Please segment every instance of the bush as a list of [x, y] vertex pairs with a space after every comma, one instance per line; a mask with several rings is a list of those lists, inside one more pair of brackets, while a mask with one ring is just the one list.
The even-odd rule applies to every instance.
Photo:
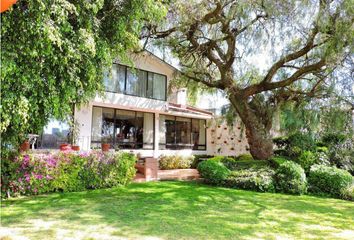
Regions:
[[250, 161], [255, 159], [251, 156], [253, 155], [247, 154], [242, 154], [236, 157], [236, 159], [240, 161]]
[[172, 156], [160, 156], [159, 161], [159, 165], [160, 169], [164, 170], [175, 169], [184, 169], [191, 168], [191, 166], [194, 160], [194, 155], [186, 157], [188, 156], [170, 155]]
[[339, 196], [343, 199], [351, 201], [354, 201], [354, 184], [351, 185], [341, 191], [341, 196]]
[[344, 170], [339, 169], [335, 167], [331, 167], [322, 165], [315, 165], [311, 167], [309, 176], [308, 180], [309, 184], [309, 190], [313, 193], [323, 195], [329, 195], [335, 197], [340, 197], [343, 191], [351, 185], [353, 181], [353, 179], [350, 173]]
[[301, 194], [306, 193], [307, 187], [306, 176], [304, 171], [301, 167], [301, 166], [295, 163], [290, 161], [285, 161], [287, 162], [282, 163], [276, 171], [275, 176], [275, 186], [277, 191], [285, 193], [296, 194]]
[[202, 178], [204, 178], [205, 182], [218, 185], [222, 184], [225, 179], [229, 176], [230, 172], [221, 162], [213, 159], [209, 159], [200, 163], [198, 166], [198, 170], [200, 173]]
[[266, 160], [245, 160], [239, 161], [235, 160], [233, 161], [229, 161], [225, 166], [229, 169], [233, 171], [248, 169], [252, 168], [257, 169], [270, 166], [270, 162]]
[[303, 151], [312, 151], [316, 148], [316, 144], [315, 140], [313, 136], [307, 133], [304, 133], [298, 132], [293, 134], [288, 137], [289, 144], [288, 145], [288, 149], [292, 149], [293, 147], [297, 147], [297, 148], [302, 150]]
[[351, 139], [347, 139], [347, 140], [341, 143], [334, 145], [330, 148], [330, 152], [329, 154], [331, 163], [335, 165], [339, 168], [349, 171], [353, 176], [354, 174], [354, 141]]
[[287, 136], [283, 136], [279, 137], [273, 138], [273, 143], [276, 145], [278, 149], [282, 149], [286, 147], [289, 143], [289, 140]]
[[211, 155], [202, 154], [200, 155], [192, 155], [194, 156], [194, 160], [191, 166], [191, 168], [197, 168], [198, 164], [202, 161], [204, 161], [200, 159], [208, 159], [214, 157]]
[[275, 189], [273, 181], [274, 170], [269, 167], [267, 167], [260, 169], [254, 169], [254, 168], [238, 171], [233, 171], [228, 178], [224, 181], [224, 186], [234, 188], [238, 188], [248, 190], [252, 190], [262, 192], [274, 192]]
[[315, 164], [317, 159], [316, 160], [316, 156], [313, 152], [309, 151], [303, 151], [300, 155], [295, 161], [306, 171], [304, 172], [309, 172], [311, 166]]
[[2, 194], [12, 195], [29, 194], [35, 194], [59, 191], [69, 192], [74, 191], [80, 191], [86, 189], [101, 188], [127, 184], [132, 180], [135, 174], [135, 165], [136, 159], [134, 155], [127, 153], [113, 153], [92, 152], [88, 154], [84, 153], [80, 154], [73, 152], [62, 152], [53, 154], [28, 154], [20, 155], [12, 159], [2, 159], [2, 166], [6, 167], [1, 169], [1, 178], [2, 182], [1, 189]]
[[328, 148], [325, 146], [317, 146], [316, 148], [316, 152], [327, 153], [329, 152]]
[[328, 133], [321, 137], [321, 142], [323, 145], [328, 147], [334, 145], [342, 143], [347, 139], [346, 135], [339, 133]]
[[316, 147], [316, 143], [314, 137], [307, 133], [303, 133], [299, 132], [286, 137], [286, 136], [275, 138], [273, 140], [277, 147], [278, 148], [274, 151], [276, 155], [280, 155], [297, 158], [301, 155], [302, 151], [314, 151]]
[[280, 165], [289, 160], [285, 157], [281, 156], [276, 156], [269, 159], [269, 161], [271, 166], [277, 169]]
[[330, 164], [330, 160], [328, 154], [329, 153], [323, 152], [316, 152], [316, 164], [329, 166]]

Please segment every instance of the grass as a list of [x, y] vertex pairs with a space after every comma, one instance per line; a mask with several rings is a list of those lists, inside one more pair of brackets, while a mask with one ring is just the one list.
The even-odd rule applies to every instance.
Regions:
[[25, 237], [32, 239], [178, 239], [310, 239], [353, 239], [354, 233], [354, 203], [341, 200], [308, 196], [297, 196], [246, 191], [207, 186], [193, 182], [150, 182], [130, 185], [126, 187], [71, 193], [45, 195], [2, 201], [0, 239], [19, 239]]

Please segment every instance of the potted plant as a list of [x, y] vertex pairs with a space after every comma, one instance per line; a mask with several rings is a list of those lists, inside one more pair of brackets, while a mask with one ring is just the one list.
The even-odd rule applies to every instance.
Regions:
[[111, 136], [104, 136], [106, 137], [102, 137], [101, 147], [102, 151], [109, 151], [110, 148]]
[[28, 140], [26, 139], [20, 146], [20, 152], [24, 152], [29, 150], [30, 148], [30, 144]]
[[78, 141], [77, 143], [80, 133], [80, 127], [79, 123], [75, 120], [72, 119], [69, 124], [70, 125], [69, 138], [71, 145], [71, 149], [75, 151], [79, 151], [80, 149], [79, 145], [78, 147]]

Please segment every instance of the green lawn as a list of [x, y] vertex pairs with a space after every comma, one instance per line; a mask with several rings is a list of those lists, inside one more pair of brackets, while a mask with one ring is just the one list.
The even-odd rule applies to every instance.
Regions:
[[0, 239], [19, 239], [24, 236], [30, 239], [61, 239], [65, 238], [78, 239], [261, 239], [311, 239], [354, 239], [354, 203], [341, 200], [308, 196], [296, 196], [254, 192], [212, 187], [192, 182], [153, 182], [155, 183], [132, 184], [127, 187], [62, 194], [52, 194], [32, 197], [28, 197], [2, 202]]

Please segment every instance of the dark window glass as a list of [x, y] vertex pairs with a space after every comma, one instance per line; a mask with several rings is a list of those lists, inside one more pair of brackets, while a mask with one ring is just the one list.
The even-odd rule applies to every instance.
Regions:
[[154, 114], [150, 113], [146, 113], [124, 110], [119, 110], [97, 107], [93, 107], [92, 132], [91, 136], [92, 146], [98, 146], [101, 141], [105, 139], [110, 139], [105, 141], [124, 149], [153, 149], [154, 145]]
[[113, 144], [114, 126], [114, 111], [113, 109], [103, 108], [102, 111], [102, 122], [101, 135], [102, 139], [100, 140], [104, 140], [107, 143]]
[[125, 66], [117, 64], [113, 64], [111, 71], [104, 74], [104, 83], [106, 91], [119, 93], [123, 93], [136, 96], [143, 97], [151, 98], [161, 100], [166, 100], [166, 86], [167, 80], [166, 76], [159, 74], [142, 70], [129, 68]]
[[115, 126], [116, 136], [116, 143], [122, 148], [135, 148], [136, 140], [136, 134], [137, 128], [135, 119], [135, 115], [136, 113], [132, 111], [121, 110], [117, 110], [116, 113], [116, 122]]
[[186, 147], [188, 148], [192, 146], [190, 144], [191, 140], [191, 119], [187, 118], [176, 117], [176, 144], [180, 146]]
[[159, 144], [161, 149], [188, 149], [192, 148], [195, 150], [206, 150], [206, 139], [205, 124], [205, 120], [194, 119], [163, 115], [160, 115], [159, 124], [159, 129], [160, 133], [159, 140]]

